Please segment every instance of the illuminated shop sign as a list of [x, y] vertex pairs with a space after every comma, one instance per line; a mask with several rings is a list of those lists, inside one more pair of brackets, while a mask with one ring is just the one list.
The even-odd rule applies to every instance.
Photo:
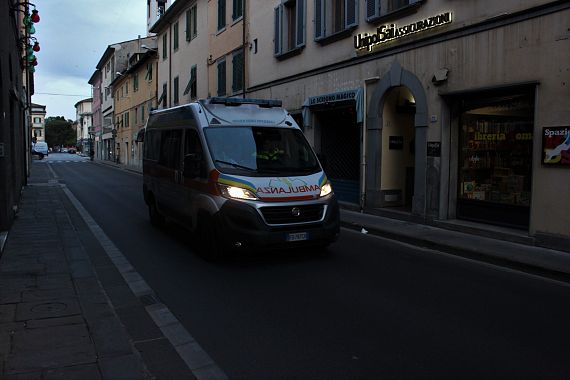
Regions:
[[452, 22], [452, 12], [446, 12], [441, 14], [424, 19], [416, 22], [401, 26], [394, 23], [379, 26], [374, 34], [362, 33], [354, 36], [354, 49], [371, 51], [375, 46], [380, 44], [416, 33], [421, 32], [443, 25], [448, 24]]

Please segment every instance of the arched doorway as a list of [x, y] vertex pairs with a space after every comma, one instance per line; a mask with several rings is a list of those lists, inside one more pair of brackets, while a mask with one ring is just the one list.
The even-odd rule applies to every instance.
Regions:
[[381, 163], [381, 190], [383, 195], [381, 199], [382, 206], [411, 213], [414, 187], [415, 161], [415, 131], [414, 127], [415, 101], [410, 91], [404, 85], [388, 89], [383, 108], [382, 148]]
[[[402, 103], [402, 107], [408, 107], [408, 118], [411, 119], [412, 99], [414, 104], [413, 123], [413, 166], [408, 166], [413, 168], [413, 186], [408, 180], [408, 193], [413, 192], [411, 203], [411, 210], [412, 214], [426, 217], [426, 173], [427, 151], [427, 102], [424, 88], [418, 78], [412, 73], [403, 69], [398, 62], [393, 62], [390, 71], [385, 74], [375, 88], [370, 99], [366, 122], [367, 145], [366, 190], [366, 202], [365, 207], [369, 209], [383, 207], [390, 204], [389, 200], [395, 200], [394, 194], [383, 187], [384, 173], [387, 179], [391, 177], [389, 163], [383, 163], [384, 153], [389, 150], [385, 157], [389, 157], [390, 143], [390, 125], [386, 122], [391, 119], [400, 120], [397, 111], [397, 107], [391, 107], [394, 103], [394, 96], [397, 100], [401, 92], [403, 97], [409, 92], [409, 104]], [[385, 114], [386, 106], [394, 111], [394, 115]], [[394, 147], [400, 144], [401, 139], [393, 139]], [[402, 200], [405, 201], [406, 187], [402, 188]], [[406, 160], [402, 158], [400, 166], [405, 165]], [[402, 142], [402, 149], [406, 149], [406, 144]], [[402, 177], [406, 177], [406, 173], [402, 173]], [[385, 126], [388, 130], [384, 133]], [[411, 172], [407, 176], [412, 177]]]

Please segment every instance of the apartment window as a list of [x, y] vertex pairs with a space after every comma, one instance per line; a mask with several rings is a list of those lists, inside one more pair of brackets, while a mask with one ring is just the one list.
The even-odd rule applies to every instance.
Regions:
[[274, 19], [275, 23], [274, 40], [274, 53], [277, 57], [305, 46], [306, 4], [305, 0], [284, 0], [279, 6], [274, 9]]
[[179, 78], [178, 76], [174, 78], [173, 83], [173, 101], [174, 105], [178, 105], [179, 103]]
[[183, 95], [188, 95], [186, 94], [190, 93], [190, 98], [194, 100], [197, 96], [197, 66], [195, 65], [191, 67], [190, 76], [190, 78]]
[[41, 123], [41, 118], [39, 117], [34, 117], [34, 121], [33, 122], [37, 124], [40, 123]]
[[135, 127], [138, 123], [138, 107], [135, 107], [134, 112], [135, 119], [134, 122]]
[[133, 91], [136, 92], [138, 91], [139, 87], [139, 82], [138, 73], [135, 73], [133, 77]]
[[123, 114], [124, 118], [124, 126], [125, 128], [129, 127], [130, 123], [129, 118], [129, 111], [128, 111]]
[[[339, 37], [344, 37], [343, 32], [347, 32], [358, 25], [358, 2], [355, 0], [315, 0], [315, 40], [318, 41], [334, 36]], [[351, 35], [347, 33], [346, 37]]]
[[366, 0], [366, 15], [367, 21], [372, 22], [384, 15], [398, 11], [419, 2], [421, 0]]
[[129, 84], [128, 80], [125, 84], [125, 96], [127, 96], [129, 91]]
[[186, 40], [189, 41], [193, 39], [197, 36], [197, 6], [195, 3], [186, 13]]
[[218, 0], [218, 28], [217, 26], [218, 31], [219, 31], [225, 28], [226, 24], [226, 0]]
[[147, 66], [147, 72], [145, 76], [145, 79], [149, 81], [152, 81], [153, 69], [153, 65], [152, 63], [148, 63]]
[[226, 64], [225, 59], [220, 61], [217, 64], [217, 80], [218, 78], [217, 95], [220, 96], [225, 96], [226, 94]]
[[157, 106], [158, 106], [162, 103], [163, 108], [166, 108], [167, 104], [167, 85], [168, 84], [164, 83], [162, 88], [162, 92], [158, 100], [157, 101]]
[[234, 21], [242, 17], [243, 17], [243, 0], [233, 0], [233, 7], [232, 18]]
[[237, 92], [243, 90], [244, 85], [243, 82], [243, 71], [244, 67], [243, 52], [241, 49], [233, 53], [232, 62], [232, 88], [233, 92]]
[[168, 47], [167, 34], [166, 32], [163, 36], [162, 41], [163, 49], [162, 56], [163, 54], [163, 59], [166, 59], [167, 57]]
[[145, 121], [145, 105], [143, 105], [145, 104], [141, 105], [141, 123], [144, 123]]
[[179, 44], [179, 24], [177, 21], [173, 26], [173, 50], [176, 51], [178, 50]]

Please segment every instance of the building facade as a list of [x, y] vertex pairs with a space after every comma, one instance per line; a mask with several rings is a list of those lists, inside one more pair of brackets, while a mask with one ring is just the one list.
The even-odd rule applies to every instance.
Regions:
[[93, 142], [91, 133], [93, 122], [93, 115], [92, 108], [93, 98], [88, 98], [77, 102], [74, 106], [76, 110], [76, 119], [74, 123], [76, 129], [77, 139], [77, 144], [76, 144], [78, 152], [82, 152], [84, 154], [89, 154], [93, 148]]
[[31, 136], [32, 142], [45, 141], [45, 124], [46, 110], [46, 106], [32, 103], [31, 106], [31, 117], [32, 121], [31, 126]]
[[9, 0], [0, 3], [0, 34], [4, 37], [0, 38], [0, 107], [2, 114], [0, 122], [0, 250], [2, 249], [5, 233], [11, 226], [18, 209], [22, 187], [26, 184], [31, 162], [31, 132], [30, 128], [31, 108], [31, 97], [34, 91], [33, 67], [25, 57], [25, 43], [30, 37], [29, 31], [24, 27], [23, 20], [24, 14], [30, 14], [29, 3], [20, 1]]
[[113, 44], [108, 46], [95, 68], [101, 72], [101, 108], [102, 128], [99, 136], [102, 146], [102, 159], [106, 160], [117, 161], [116, 143], [115, 139], [117, 134], [116, 126], [114, 124], [115, 117], [114, 112], [113, 90], [110, 84], [116, 79], [117, 75], [127, 69], [129, 58], [136, 53], [144, 53], [148, 48], [152, 49], [156, 49], [156, 37], [145, 37]]
[[151, 28], [151, 33], [156, 33], [158, 48], [158, 68], [157, 72], [158, 88], [158, 108], [165, 108], [187, 103], [193, 100], [209, 96], [209, 89], [211, 85], [209, 79], [209, 67], [213, 61], [209, 58], [208, 7], [211, 1], [203, 0], [177, 0]]
[[560, 1], [465, 1], [458, 3], [434, 0], [416, 1], [274, 1], [250, 0], [249, 5], [248, 43], [256, 48], [249, 50], [247, 96], [282, 99], [285, 105], [303, 124], [305, 133], [323, 160], [336, 192], [342, 201], [368, 211], [404, 215], [430, 222], [462, 220], [520, 228], [548, 246], [566, 246], [570, 239], [570, 192], [569, 152], [564, 144], [569, 144], [570, 102], [570, 41], [567, 22], [570, 18], [570, 3]]
[[95, 71], [88, 82], [91, 86], [92, 96], [92, 129], [88, 132], [93, 143], [94, 156], [101, 160], [103, 157], [103, 146], [101, 137], [102, 135], [102, 107], [101, 109], [102, 101], [102, 79], [100, 70], [95, 70]]
[[137, 142], [137, 134], [144, 126], [150, 111], [156, 107], [157, 95], [157, 83], [156, 79], [157, 65], [157, 53], [151, 49], [145, 52], [133, 55], [129, 61], [129, 67], [112, 82], [115, 116], [115, 124], [117, 128], [116, 147], [118, 162], [132, 169], [142, 170], [142, 143]]

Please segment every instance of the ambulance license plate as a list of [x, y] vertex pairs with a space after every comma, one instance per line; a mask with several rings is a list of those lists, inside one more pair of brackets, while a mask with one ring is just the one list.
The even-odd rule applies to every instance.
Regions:
[[297, 241], [301, 241], [308, 240], [309, 238], [309, 236], [307, 232], [299, 232], [297, 233], [290, 233], [286, 236], [286, 240], [290, 242]]

